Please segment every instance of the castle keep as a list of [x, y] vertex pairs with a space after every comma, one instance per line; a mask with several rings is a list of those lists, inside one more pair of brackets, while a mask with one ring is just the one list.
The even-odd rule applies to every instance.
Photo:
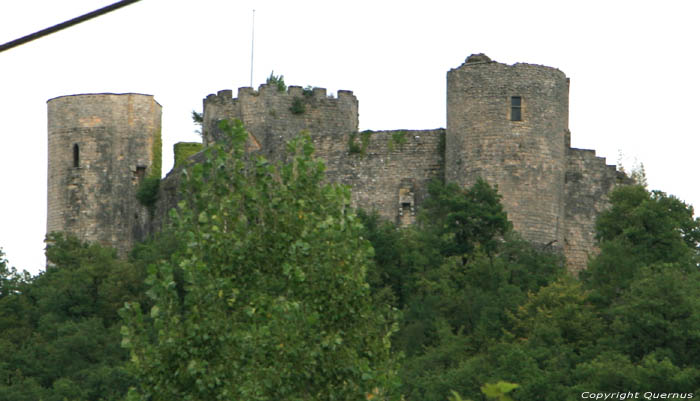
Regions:
[[[293, 86], [283, 91], [272, 85], [261, 85], [259, 89], [241, 88], [234, 99], [231, 89], [204, 98], [203, 145], [219, 140], [218, 123], [223, 119], [240, 118], [249, 132], [249, 149], [271, 160], [280, 160], [286, 142], [301, 131], [309, 132], [318, 156], [326, 161], [328, 180], [351, 186], [354, 206], [376, 211], [383, 217], [401, 225], [412, 224], [427, 194], [427, 183], [435, 178], [470, 186], [480, 177], [497, 186], [510, 220], [526, 240], [564, 251], [570, 271], [584, 269], [588, 256], [594, 249], [594, 218], [607, 207], [607, 194], [618, 183], [618, 172], [592, 151], [571, 148], [568, 127], [568, 78], [558, 69], [530, 64], [507, 65], [495, 62], [483, 55], [472, 55], [463, 64], [447, 73], [447, 128], [430, 130], [358, 131], [358, 101], [350, 91], [338, 91], [337, 97], [330, 97], [322, 87], [308, 90]], [[160, 163], [160, 154], [152, 149], [160, 137], [160, 107], [149, 95], [83, 95], [62, 97], [49, 101], [49, 231], [68, 231], [85, 239], [115, 246], [122, 252], [160, 225], [168, 209], [176, 204], [178, 177], [176, 170], [161, 182], [160, 199], [152, 218], [134, 198], [139, 182]]]

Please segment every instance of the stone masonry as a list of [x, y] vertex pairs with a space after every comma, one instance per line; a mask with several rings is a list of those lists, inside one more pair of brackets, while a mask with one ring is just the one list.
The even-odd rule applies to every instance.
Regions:
[[[506, 65], [487, 61], [474, 61], [469, 58], [465, 64], [447, 73], [447, 131], [446, 180], [469, 187], [480, 177], [497, 186], [514, 227], [529, 241], [561, 247], [564, 243], [564, 182], [566, 163], [565, 137], [568, 126], [568, 81], [565, 75], [557, 69], [527, 64]], [[520, 98], [520, 118], [516, 120], [511, 117], [511, 99], [515, 96]]]
[[[148, 211], [136, 199], [136, 191], [142, 179], [152, 173], [154, 158], [160, 159], [159, 149], [161, 124], [161, 107], [151, 95], [131, 94], [88, 94], [82, 95], [57, 97], [48, 101], [48, 209], [47, 232], [62, 231], [74, 234], [81, 239], [115, 247], [122, 256], [131, 248], [134, 242], [143, 239], [148, 229], [149, 220]], [[160, 160], [156, 164], [160, 168]]]
[[[524, 238], [540, 246], [564, 252], [569, 270], [574, 273], [586, 267], [588, 256], [595, 251], [594, 218], [608, 206], [607, 193], [625, 177], [591, 150], [571, 149], [568, 127], [568, 78], [558, 69], [530, 64], [507, 65], [495, 62], [483, 55], [471, 55], [463, 65], [447, 73], [447, 128], [430, 130], [358, 131], [358, 101], [351, 91], [338, 91], [337, 97], [328, 96], [324, 88], [305, 90], [294, 85], [280, 92], [276, 86], [261, 85], [259, 89], [240, 88], [235, 99], [231, 90], [220, 91], [204, 98], [203, 142], [205, 146], [219, 139], [218, 122], [224, 119], [241, 119], [249, 132], [248, 150], [279, 162], [287, 141], [302, 131], [310, 134], [318, 156], [327, 162], [327, 180], [351, 186], [354, 206], [376, 211], [384, 218], [402, 225], [412, 224], [427, 194], [427, 183], [434, 179], [451, 181], [467, 188], [480, 176], [498, 188], [511, 221]], [[177, 204], [179, 172], [176, 168], [161, 182], [160, 197], [149, 227], [145, 227], [143, 209], [133, 205], [133, 193], [141, 166], [149, 169], [149, 140], [160, 123], [160, 107], [150, 97], [137, 109], [130, 108], [138, 95], [85, 95], [55, 99], [49, 102], [50, 172], [53, 158], [70, 167], [72, 144], [84, 139], [88, 157], [99, 161], [99, 175], [69, 167], [49, 177], [49, 230], [65, 230], [124, 249], [161, 225], [169, 209]], [[138, 216], [116, 228], [115, 221], [126, 214]], [[142, 113], [137, 119], [130, 109]]]

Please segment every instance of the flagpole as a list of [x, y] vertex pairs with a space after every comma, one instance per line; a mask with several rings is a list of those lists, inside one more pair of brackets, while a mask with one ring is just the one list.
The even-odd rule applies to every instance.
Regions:
[[254, 50], [254, 31], [255, 15], [255, 11], [253, 8], [252, 19], [252, 25], [251, 46], [251, 59], [250, 80], [250, 87], [253, 87], [253, 72]]

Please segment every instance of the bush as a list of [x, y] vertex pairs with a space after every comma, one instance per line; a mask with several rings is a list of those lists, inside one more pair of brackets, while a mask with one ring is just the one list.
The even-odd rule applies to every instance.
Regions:
[[287, 87], [284, 81], [284, 76], [282, 75], [276, 76], [274, 75], [274, 71], [272, 71], [266, 82], [269, 85], [277, 87], [278, 91], [282, 92], [286, 91]]
[[290, 109], [291, 112], [296, 115], [304, 114], [306, 110], [306, 106], [301, 98], [297, 97], [295, 97], [292, 102]]
[[160, 182], [160, 178], [158, 177], [152, 176], [144, 178], [139, 187], [137, 191], [136, 196], [137, 200], [143, 205], [150, 208], [153, 208], [158, 199], [158, 195]]

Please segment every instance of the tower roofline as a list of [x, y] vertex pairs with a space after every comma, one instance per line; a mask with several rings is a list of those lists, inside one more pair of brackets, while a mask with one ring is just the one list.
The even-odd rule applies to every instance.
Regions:
[[450, 69], [448, 72], [450, 72], [468, 67], [478, 66], [488, 64], [494, 64], [503, 66], [508, 67], [531, 67], [544, 68], [557, 71], [561, 73], [565, 76], [566, 75], [562, 70], [558, 68], [540, 64], [526, 63], [519, 62], [512, 64], [503, 63], [493, 60], [484, 54], [482, 53], [470, 55], [461, 65], [455, 68]]
[[134, 95], [138, 96], [151, 97], [158, 105], [162, 107], [162, 105], [156, 100], [154, 95], [150, 94], [133, 92], [120, 93], [106, 92], [100, 93], [85, 93], [79, 94], [63, 95], [54, 97], [47, 100], [47, 103], [51, 102], [51, 101], [64, 98], [86, 96], [127, 96]]

